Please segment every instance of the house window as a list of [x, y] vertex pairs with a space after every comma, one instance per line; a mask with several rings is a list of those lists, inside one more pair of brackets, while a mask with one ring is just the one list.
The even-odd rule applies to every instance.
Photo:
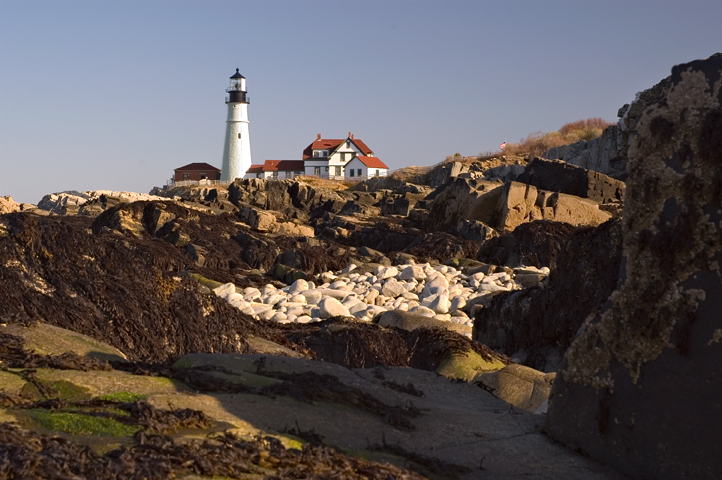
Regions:
[[340, 156], [341, 162], [345, 163], [346, 161], [346, 155], [345, 153], [341, 153]]
[[337, 176], [341, 176], [341, 166], [335, 166], [335, 175]]
[[320, 166], [316, 166], [315, 168], [314, 166], [314, 175], [319, 176], [321, 175], [321, 168]]
[[272, 174], [273, 179], [278, 179], [278, 171], [274, 171]]
[[327, 165], [325, 168], [326, 173], [327, 172], [329, 171], [329, 167]]
[[359, 169], [357, 170], [358, 174], [357, 174], [360, 178], [363, 174], [362, 173], [362, 169]]
[[256, 173], [256, 178], [261, 178], [262, 174], [260, 173]]
[[354, 177], [354, 169], [350, 169], [349, 174], [350, 177]]
[[379, 169], [376, 169], [375, 173], [376, 171], [375, 176], [377, 176], [378, 178], [379, 174]]
[[201, 180], [205, 180], [206, 178], [206, 174], [207, 173], [204, 172], [200, 173], [200, 178]]
[[189, 173], [185, 172], [187, 173], [182, 174], [184, 175], [184, 180], [188, 180], [189, 178]]

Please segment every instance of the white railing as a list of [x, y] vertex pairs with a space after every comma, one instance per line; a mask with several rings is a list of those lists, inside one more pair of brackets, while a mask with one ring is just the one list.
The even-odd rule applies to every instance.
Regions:
[[166, 187], [170, 188], [182, 186], [192, 186], [196, 185], [201, 186], [211, 186], [215, 185], [220, 186], [224, 186], [228, 185], [232, 183], [231, 181], [213, 180], [191, 180], [173, 181], [171, 178], [166, 185]]

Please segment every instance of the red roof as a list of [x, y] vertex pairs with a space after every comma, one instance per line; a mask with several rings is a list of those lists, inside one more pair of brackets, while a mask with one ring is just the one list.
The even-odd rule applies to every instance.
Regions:
[[247, 171], [246, 173], [262, 173], [263, 171], [263, 165], [259, 164], [254, 164], [256, 165], [251, 165], [251, 166]]
[[332, 151], [339, 147], [343, 143], [347, 141], [353, 142], [359, 149], [363, 153], [369, 155], [373, 153], [363, 141], [351, 137], [344, 139], [318, 139], [304, 149], [302, 158], [305, 159], [312, 158], [313, 150], [327, 150]]
[[265, 160], [263, 167], [263, 171], [304, 171], [304, 160]]
[[356, 156], [355, 158], [359, 159], [361, 162], [369, 168], [374, 168], [389, 169], [379, 158], [370, 156]]
[[208, 170], [221, 171], [221, 169], [215, 167], [207, 163], [192, 163], [176, 169], [174, 171], [204, 171]]

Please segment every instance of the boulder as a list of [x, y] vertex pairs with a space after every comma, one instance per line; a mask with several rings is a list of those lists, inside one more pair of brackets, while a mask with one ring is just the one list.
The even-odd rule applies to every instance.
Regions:
[[722, 478], [722, 460], [716, 440], [722, 429], [722, 384], [718, 367], [722, 361], [722, 285], [719, 275], [722, 253], [722, 171], [719, 164], [722, 147], [722, 53], [709, 58], [673, 67], [670, 90], [665, 98], [645, 110], [636, 125], [637, 135], [632, 138], [629, 154], [627, 189], [623, 226], [625, 263], [619, 271], [619, 286], [599, 312], [590, 314], [567, 352], [550, 396], [546, 430], [554, 438], [635, 478]]
[[421, 328], [439, 328], [451, 330], [467, 337], [471, 337], [471, 328], [465, 325], [439, 320], [425, 316], [398, 310], [392, 310], [379, 315], [377, 323], [382, 326], [387, 327], [393, 327], [408, 331], [412, 331]]
[[429, 211], [424, 220], [423, 228], [428, 231], [449, 230], [463, 220], [476, 220], [488, 224], [492, 222], [502, 190], [502, 182], [460, 178], [456, 178], [455, 180], [437, 189], [429, 206]]
[[238, 219], [252, 228], [261, 231], [268, 231], [272, 230], [276, 223], [276, 217], [272, 213], [252, 207], [240, 208], [237, 213]]
[[512, 230], [523, 223], [542, 219], [568, 223], [572, 225], [598, 225], [611, 218], [611, 214], [599, 209], [599, 205], [591, 200], [565, 194], [540, 190], [533, 186], [517, 182], [508, 182], [501, 189], [496, 207], [496, 220], [491, 225], [498, 230]]
[[349, 310], [338, 300], [332, 297], [326, 297], [321, 300], [318, 304], [320, 311], [320, 318], [325, 319], [332, 317], [339, 316], [350, 316]]
[[468, 240], [481, 241], [483, 242], [499, 234], [492, 228], [481, 221], [475, 220], [464, 219], [451, 229], [450, 233], [452, 234]]
[[485, 373], [476, 376], [473, 381], [508, 403], [533, 413], [535, 413], [547, 402], [556, 373], [544, 373], [522, 365], [512, 364], [496, 371]]
[[523, 173], [515, 181], [535, 186], [537, 189], [563, 193], [583, 198], [588, 198], [600, 203], [624, 202], [625, 183], [600, 173], [557, 160], [549, 160], [541, 158], [534, 158], [526, 167]]

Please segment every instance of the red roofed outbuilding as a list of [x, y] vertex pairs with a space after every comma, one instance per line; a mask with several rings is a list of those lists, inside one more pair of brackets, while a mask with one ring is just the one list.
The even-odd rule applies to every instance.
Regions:
[[207, 163], [192, 163], [174, 170], [174, 182], [186, 181], [215, 180], [220, 180], [221, 172], [222, 170]]
[[304, 160], [266, 160], [263, 165], [252, 165], [244, 176], [245, 179], [254, 178], [264, 178], [282, 179], [293, 178], [304, 173]]

